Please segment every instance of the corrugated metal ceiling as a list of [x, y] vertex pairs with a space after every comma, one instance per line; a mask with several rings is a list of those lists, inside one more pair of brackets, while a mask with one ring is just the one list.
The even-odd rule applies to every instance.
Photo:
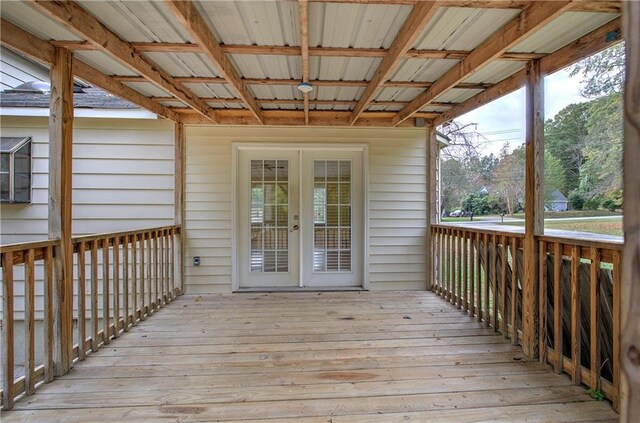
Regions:
[[516, 9], [482, 9], [460, 8], [443, 8], [436, 12], [435, 16], [427, 25], [414, 44], [414, 49], [461, 50], [471, 50], [475, 48], [498, 29], [520, 13]]
[[574, 40], [608, 22], [618, 16], [616, 14], [583, 12], [568, 12], [563, 14], [539, 30], [529, 36], [527, 39], [513, 47], [510, 51], [515, 52], [538, 53], [551, 53], [568, 44]]
[[[389, 48], [398, 32], [411, 13], [412, 7], [407, 5], [349, 4], [313, 2], [309, 4], [309, 46], [317, 47]], [[200, 1], [194, 2], [220, 43], [229, 44], [273, 46], [300, 46], [298, 7], [295, 1]], [[80, 4], [110, 29], [128, 42], [163, 42], [184, 43], [194, 41], [163, 2], [147, 0], [135, 1], [102, 1], [80, 0]], [[520, 12], [513, 9], [443, 8], [435, 14], [415, 42], [412, 48], [440, 50], [472, 50]], [[567, 12], [513, 48], [512, 52], [533, 53], [550, 53], [616, 17], [616, 14]], [[383, 59], [376, 57], [346, 57], [310, 56], [310, 80], [342, 80], [369, 81]], [[234, 55], [228, 57], [242, 78], [301, 80], [302, 65], [300, 56]], [[81, 40], [77, 36], [22, 1], [3, 1], [0, 13], [6, 19], [45, 40]], [[167, 73], [176, 76], [219, 77], [219, 71], [203, 53], [144, 53], [145, 57]], [[420, 59], [408, 58], [402, 60], [390, 77], [391, 81], [412, 81], [431, 82], [437, 80], [459, 61], [450, 59]], [[523, 68], [524, 62], [496, 61], [480, 69], [464, 81], [472, 83], [496, 83]], [[131, 70], [106, 54], [98, 51], [75, 51], [77, 57], [108, 75], [136, 75]], [[249, 89], [255, 97], [265, 99], [302, 100], [301, 93], [292, 85], [250, 85]], [[310, 99], [357, 101], [364, 91], [365, 87], [340, 87], [318, 86], [310, 95]], [[185, 84], [199, 97], [235, 98], [236, 93], [230, 86], [219, 84]], [[388, 87], [377, 90], [375, 101], [410, 101], [424, 90], [420, 88], [397, 88]], [[439, 102], [460, 102], [476, 94], [480, 90], [451, 89], [435, 100]], [[125, 83], [146, 95], [166, 97], [170, 94], [147, 82]], [[263, 108], [299, 109], [303, 104], [262, 103]], [[350, 110], [351, 106], [313, 105], [318, 110]], [[401, 105], [386, 106], [372, 105], [369, 110], [397, 111]], [[217, 107], [239, 107], [228, 103], [213, 103]], [[442, 107], [426, 106], [423, 110], [442, 111]], [[166, 104], [185, 106], [180, 102], [170, 102]]]
[[389, 48], [403, 24], [411, 12], [411, 6], [393, 5], [316, 3], [315, 3], [310, 3], [309, 8], [309, 46], [336, 47], [376, 48]]

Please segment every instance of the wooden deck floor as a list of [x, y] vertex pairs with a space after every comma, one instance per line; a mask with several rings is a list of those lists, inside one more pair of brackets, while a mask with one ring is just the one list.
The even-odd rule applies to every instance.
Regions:
[[519, 351], [430, 292], [361, 293], [344, 292], [336, 293], [293, 293], [184, 296], [84, 361], [76, 365], [69, 375], [40, 388], [36, 394], [18, 401], [14, 411], [3, 413], [3, 421], [89, 422], [168, 421], [372, 422], [411, 421], [617, 421], [609, 403], [593, 401], [582, 387], [573, 386], [568, 377], [554, 374], [548, 366], [523, 360]]

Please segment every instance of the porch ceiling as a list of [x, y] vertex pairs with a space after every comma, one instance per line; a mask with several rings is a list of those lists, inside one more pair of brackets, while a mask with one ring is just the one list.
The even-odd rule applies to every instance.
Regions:
[[[0, 17], [44, 41], [76, 50], [76, 58], [133, 89], [168, 111], [165, 116], [188, 123], [259, 123], [304, 124], [306, 113], [312, 124], [413, 125], [415, 116], [443, 121], [441, 114], [453, 109], [445, 119], [467, 109], [457, 104], [473, 100], [476, 95], [521, 72], [526, 61], [546, 57], [555, 64], [548, 70], [556, 70], [609, 45], [613, 41], [605, 35], [618, 29], [620, 1], [547, 2], [553, 6], [540, 6], [541, 2], [441, 1], [430, 10], [424, 3], [393, 0], [367, 1], [352, 0], [272, 1], [193, 1], [194, 10], [188, 10], [188, 21], [178, 18], [178, 6], [158, 1], [80, 1], [71, 5], [19, 0], [3, 2]], [[112, 52], [113, 42], [101, 42], [102, 28], [88, 33], [80, 27], [95, 18], [112, 35], [121, 40], [161, 75], [173, 78], [170, 84], [162, 84]], [[520, 18], [519, 33], [502, 49], [481, 60], [471, 61], [470, 51], [477, 56], [491, 48], [493, 34], [508, 29], [509, 23]], [[308, 33], [309, 57], [309, 80], [316, 88], [310, 93], [308, 109], [304, 108], [303, 96], [295, 87], [303, 78], [302, 33]], [[607, 24], [606, 32], [591, 38], [588, 46], [583, 43], [579, 57], [560, 55], [562, 48], [599, 28]], [[308, 29], [301, 31], [299, 7], [308, 7]], [[20, 51], [8, 32], [3, 31], [2, 44]], [[210, 42], [208, 54], [193, 36], [204, 34]], [[181, 87], [194, 97], [175, 98]], [[472, 68], [460, 63], [468, 57]], [[503, 95], [505, 90], [493, 89]]]

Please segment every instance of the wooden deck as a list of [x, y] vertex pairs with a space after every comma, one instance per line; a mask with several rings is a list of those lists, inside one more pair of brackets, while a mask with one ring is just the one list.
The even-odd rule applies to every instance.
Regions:
[[420, 421], [617, 421], [618, 416], [610, 409], [610, 403], [592, 400], [583, 387], [574, 386], [567, 376], [554, 374], [549, 366], [523, 360], [521, 351], [430, 292], [396, 292], [390, 293], [344, 292], [336, 293], [290, 293], [183, 296], [73, 368], [69, 374], [39, 389], [35, 395], [17, 401], [14, 411], [2, 413], [3, 422], [25, 421], [68, 422], [188, 421], [359, 422]]

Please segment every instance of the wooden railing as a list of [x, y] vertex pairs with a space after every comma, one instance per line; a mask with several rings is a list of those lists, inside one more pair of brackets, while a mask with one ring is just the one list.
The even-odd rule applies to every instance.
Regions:
[[[538, 237], [539, 279], [537, 309], [529, 310], [536, 318], [537, 350], [540, 361], [551, 364], [557, 372], [569, 374], [575, 384], [583, 384], [592, 389], [594, 395], [602, 394], [611, 400], [616, 410], [619, 402], [620, 288], [622, 242], [602, 241], [561, 236], [555, 233]], [[431, 225], [431, 259], [434, 264], [430, 282], [431, 289], [486, 326], [492, 327], [515, 345], [522, 342], [522, 293], [524, 253], [523, 248], [524, 235], [521, 230], [498, 230], [464, 226]]]
[[[181, 294], [182, 290], [175, 280], [179, 271], [176, 267], [176, 242], [181, 230], [178, 225], [134, 231], [84, 236], [73, 239], [74, 268], [73, 317], [75, 329], [72, 351], [73, 360], [81, 360], [135, 325]], [[33, 394], [39, 384], [53, 381], [57, 366], [54, 348], [55, 337], [54, 318], [59, 299], [54, 295], [54, 259], [58, 240], [1, 246], [3, 303], [2, 318], [2, 409], [11, 409], [17, 396]], [[16, 345], [15, 301], [20, 297], [24, 304], [24, 345]], [[24, 376], [15, 377], [15, 348], [24, 349]], [[41, 362], [36, 363], [36, 323], [42, 323], [44, 337], [39, 344], [43, 349]], [[15, 287], [21, 279], [24, 286], [24, 297], [15, 296]], [[39, 295], [43, 297], [42, 305], [37, 311], [36, 306]], [[16, 273], [24, 271], [24, 277], [15, 278]], [[35, 312], [41, 313], [38, 320]]]

